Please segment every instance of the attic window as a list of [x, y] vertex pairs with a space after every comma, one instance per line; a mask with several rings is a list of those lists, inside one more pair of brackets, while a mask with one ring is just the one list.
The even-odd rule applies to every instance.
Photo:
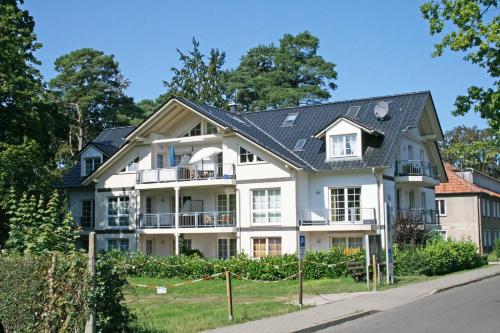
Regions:
[[362, 106], [350, 106], [347, 112], [346, 116], [348, 117], [355, 118], [357, 115], [361, 107]]
[[302, 151], [307, 140], [308, 139], [298, 139], [293, 149], [295, 151]]
[[138, 171], [139, 167], [139, 156], [137, 156], [134, 160], [129, 163], [126, 167], [121, 170], [121, 172], [133, 172]]
[[201, 135], [201, 123], [199, 123], [196, 125], [189, 131], [184, 135], [184, 137], [197, 136]]
[[282, 126], [291, 126], [293, 125], [295, 121], [298, 116], [298, 113], [296, 112], [294, 113], [289, 113], [286, 117], [282, 124]]

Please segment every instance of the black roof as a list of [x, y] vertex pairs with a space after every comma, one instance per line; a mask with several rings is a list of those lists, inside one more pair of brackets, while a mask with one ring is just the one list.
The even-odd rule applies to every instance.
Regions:
[[[183, 98], [176, 99], [222, 125], [230, 128], [274, 153], [295, 166], [306, 170], [323, 171], [379, 167], [391, 165], [396, 156], [404, 129], [410, 127], [417, 127], [426, 102], [431, 96], [429, 91], [365, 98], [331, 103], [235, 114], [226, 112], [210, 106], [197, 104]], [[380, 138], [373, 138], [372, 143], [364, 152], [362, 159], [327, 162], [325, 140], [313, 137], [339, 118], [346, 118], [368, 129], [376, 131], [380, 134]], [[382, 121], [377, 119], [373, 111], [375, 106], [378, 101], [384, 101], [389, 103], [389, 113]], [[289, 113], [299, 113], [293, 126], [282, 126], [283, 121]], [[350, 106], [361, 106], [355, 118], [348, 117], [347, 112]], [[302, 150], [298, 151], [293, 150], [298, 139], [307, 139], [305, 145]]]
[[[133, 131], [137, 126], [126, 126], [124, 127], [109, 128], [104, 130], [93, 140], [88, 143], [82, 150], [83, 151], [88, 145], [93, 145], [104, 153], [104, 161], [117, 152], [125, 143], [125, 137]], [[63, 182], [57, 187], [67, 188], [80, 187], [82, 182], [85, 177], [81, 177], [81, 164], [79, 158], [75, 164], [67, 171], [63, 177]]]
[[[314, 105], [268, 110], [257, 112], [231, 113], [208, 105], [195, 103], [182, 97], [175, 97], [175, 99], [217, 123], [232, 130], [278, 156], [296, 167], [312, 171], [328, 171], [390, 166], [395, 158], [404, 129], [417, 126], [427, 100], [432, 98], [429, 91], [401, 94], [357, 99]], [[325, 140], [314, 136], [340, 118], [345, 118], [375, 133], [369, 136], [369, 144], [363, 154], [362, 159], [327, 162]], [[104, 129], [91, 143], [104, 152], [105, 158], [109, 158], [125, 144], [125, 138], [135, 130], [135, 126]], [[79, 187], [84, 177], [80, 177], [80, 163], [76, 163], [64, 177], [64, 187]], [[380, 100], [389, 103], [389, 113], [383, 120], [378, 120], [373, 111], [375, 106]], [[299, 113], [292, 126], [283, 126], [283, 121], [289, 113]], [[350, 106], [360, 106], [359, 113], [353, 118], [346, 115]], [[307, 139], [303, 149], [294, 152], [294, 146], [299, 139]]]

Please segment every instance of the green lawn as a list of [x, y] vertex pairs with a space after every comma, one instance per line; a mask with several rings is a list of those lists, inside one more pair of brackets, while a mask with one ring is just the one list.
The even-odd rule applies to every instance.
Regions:
[[[268, 283], [232, 280], [233, 289], [234, 321], [228, 321], [227, 316], [225, 280], [210, 280], [168, 289], [167, 294], [157, 295], [155, 289], [138, 287], [134, 288], [128, 287], [125, 290], [127, 305], [138, 317], [138, 331], [147, 332], [197, 332], [201, 330], [282, 314], [298, 310], [297, 306], [290, 304], [297, 299], [298, 287], [298, 281], [282, 281], [274, 283]], [[356, 283], [349, 277], [339, 279], [331, 279], [304, 281], [304, 294], [308, 295], [366, 291], [366, 283]], [[130, 284], [141, 284], [158, 286], [169, 285], [179, 282], [179, 280], [140, 278], [129, 278]], [[398, 280], [397, 286], [426, 279], [425, 277], [411, 277]]]
[[500, 258], [497, 257], [494, 251], [489, 253], [488, 254], [488, 262], [495, 262], [500, 261]]

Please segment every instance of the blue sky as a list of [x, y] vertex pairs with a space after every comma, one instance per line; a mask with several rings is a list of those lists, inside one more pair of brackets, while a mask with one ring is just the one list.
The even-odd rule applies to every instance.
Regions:
[[116, 56], [124, 75], [132, 82], [127, 92], [138, 101], [145, 98], [155, 98], [164, 92], [162, 81], [171, 78], [169, 67], [180, 65], [176, 48], [189, 51], [193, 35], [200, 41], [202, 50], [206, 53], [212, 48], [219, 48], [227, 53], [227, 68], [234, 68], [243, 54], [250, 48], [260, 44], [278, 43], [279, 38], [285, 33], [295, 34], [307, 30], [320, 38], [319, 55], [337, 64], [339, 88], [332, 93], [332, 100], [340, 100], [424, 90], [431, 90], [444, 131], [460, 124], [485, 126], [486, 122], [473, 112], [463, 118], [450, 115], [456, 95], [466, 92], [468, 85], [489, 85], [491, 80], [483, 70], [462, 60], [462, 55], [449, 52], [440, 58], [430, 58], [433, 46], [440, 38], [429, 36], [427, 23], [421, 18], [419, 7], [423, 0], [387, 1], [275, 1], [265, 0], [229, 1], [201, 1], [188, 0], [176, 1], [88, 0], [84, 1], [68, 0], [26, 0], [24, 7], [35, 17], [37, 37], [44, 47], [36, 54], [43, 63], [41, 70], [47, 80], [54, 77], [53, 63], [58, 56], [83, 47], [92, 47]]

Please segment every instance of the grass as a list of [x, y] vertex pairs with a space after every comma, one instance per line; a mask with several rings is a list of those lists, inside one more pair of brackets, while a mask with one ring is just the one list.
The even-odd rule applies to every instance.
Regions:
[[[167, 289], [167, 294], [156, 294], [155, 288], [127, 287], [125, 293], [127, 305], [138, 317], [137, 331], [150, 333], [163, 332], [197, 332], [203, 330], [287, 313], [298, 310], [297, 306], [292, 303], [297, 300], [298, 288], [298, 281], [283, 281], [271, 283], [262, 283], [238, 280], [232, 280], [234, 321], [227, 320], [226, 289], [224, 280], [209, 280]], [[304, 281], [304, 295], [327, 294], [366, 291], [366, 283], [355, 283], [352, 278], [341, 278]], [[143, 278], [135, 277], [128, 279], [132, 285], [141, 284], [157, 286], [173, 285], [180, 280]], [[429, 279], [425, 277], [406, 277], [397, 279], [396, 284], [389, 286], [383, 286], [382, 289]]]
[[488, 253], [488, 262], [495, 262], [500, 261], [500, 258], [496, 255], [495, 251]]

